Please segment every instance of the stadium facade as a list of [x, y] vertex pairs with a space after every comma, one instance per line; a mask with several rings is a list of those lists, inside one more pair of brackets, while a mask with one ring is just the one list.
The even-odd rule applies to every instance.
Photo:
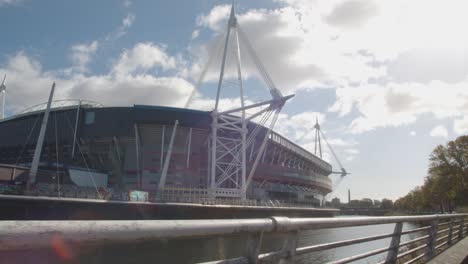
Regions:
[[[169, 157], [164, 190], [206, 190], [210, 189], [209, 178], [209, 142], [212, 120], [211, 112], [169, 107], [138, 105], [131, 107], [103, 107], [83, 102], [79, 104], [51, 109], [40, 161], [40, 169], [54, 171], [66, 176], [56, 184], [78, 184], [88, 185], [90, 177], [95, 186], [125, 190], [141, 190], [154, 194], [158, 192], [158, 185], [164, 170], [165, 160]], [[252, 182], [247, 191], [247, 198], [255, 200], [277, 200], [318, 205], [327, 193], [332, 192], [332, 183], [328, 177], [332, 171], [331, 165], [318, 157], [272, 130], [268, 137], [266, 148], [255, 171]], [[34, 110], [5, 119], [0, 122], [0, 163], [26, 167], [30, 168], [44, 110]], [[247, 150], [247, 166], [252, 165], [268, 128], [260, 127], [261, 131]], [[52, 183], [57, 182], [53, 173], [48, 176], [39, 177], [38, 181]], [[170, 140], [177, 120], [177, 124], [172, 145]], [[27, 178], [16, 177], [8, 180], [17, 181]], [[257, 124], [250, 121], [250, 132]], [[226, 188], [229, 188], [229, 182], [225, 182]]]

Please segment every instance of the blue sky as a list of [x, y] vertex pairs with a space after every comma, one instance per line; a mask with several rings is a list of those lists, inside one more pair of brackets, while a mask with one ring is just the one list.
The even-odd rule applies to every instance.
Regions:
[[[449, 6], [438, 1], [406, 0], [383, 1], [363, 0], [237, 0], [236, 7], [240, 23], [279, 89], [285, 94], [295, 93], [296, 97], [285, 106], [275, 129], [308, 149], [313, 148], [313, 133], [309, 133], [317, 116], [321, 119], [322, 127], [345, 167], [351, 174], [344, 179], [332, 195], [346, 200], [348, 187], [354, 198], [397, 198], [423, 182], [431, 149], [468, 131], [468, 39], [463, 28], [468, 22], [463, 12], [466, 8], [464, 1], [455, 1]], [[225, 27], [230, 1], [199, 0], [155, 1], [64, 1], [0, 0], [0, 75], [7, 74], [7, 115], [12, 115], [31, 105], [45, 101], [52, 80], [57, 82], [57, 98], [79, 98], [96, 100], [108, 105], [157, 104], [183, 107], [190, 94], [217, 36]], [[213, 106], [214, 86], [219, 69], [214, 62], [190, 107], [210, 110]], [[244, 62], [245, 72], [246, 99], [253, 102], [269, 98], [247, 57]], [[236, 93], [227, 91], [223, 100], [223, 107], [237, 106]], [[324, 157], [336, 165], [327, 150]]]

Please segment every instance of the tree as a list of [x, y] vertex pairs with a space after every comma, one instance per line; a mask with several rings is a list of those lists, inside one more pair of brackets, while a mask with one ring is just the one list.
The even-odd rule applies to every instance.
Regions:
[[430, 192], [437, 197], [434, 197], [438, 200], [441, 211], [452, 211], [454, 204], [467, 204], [468, 200], [467, 196], [468, 192], [468, 136], [462, 136], [450, 142], [446, 146], [438, 145], [430, 155], [430, 163], [428, 173], [429, 175], [427, 180], [430, 181], [431, 187]]
[[455, 206], [464, 206], [468, 205], [468, 136], [459, 136], [456, 140], [448, 142], [446, 146], [439, 145], [430, 153], [429, 162], [428, 174], [422, 187], [417, 187], [404, 196], [395, 201], [394, 208], [398, 210], [414, 212], [420, 212], [428, 210], [452, 211]]

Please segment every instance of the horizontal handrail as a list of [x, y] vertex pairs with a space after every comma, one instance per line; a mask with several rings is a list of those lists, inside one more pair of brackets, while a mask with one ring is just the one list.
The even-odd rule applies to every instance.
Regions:
[[416, 257], [407, 262], [403, 263], [405, 264], [409, 264], [413, 263], [417, 261], [425, 256], [425, 254], [421, 254]]
[[427, 231], [430, 227], [431, 226], [426, 226], [424, 227], [418, 228], [405, 231], [402, 232], [401, 235], [404, 235], [417, 232], [423, 231]]
[[445, 228], [447, 229], [440, 230], [436, 233], [439, 234], [445, 233], [451, 230], [449, 229], [451, 228]]
[[269, 232], [273, 231], [273, 221], [270, 219], [245, 219], [243, 220], [162, 220], [110, 221], [106, 220], [100, 221], [0, 221], [0, 250], [35, 248], [49, 246], [49, 238], [60, 235], [63, 240], [73, 242], [100, 243], [108, 243], [122, 241], [174, 239], [195, 238], [242, 233]]
[[459, 220], [457, 221], [449, 221], [441, 223], [438, 224], [439, 227], [452, 224], [453, 225], [459, 224], [461, 221]]
[[439, 219], [449, 219], [451, 218], [468, 216], [468, 214], [447, 214], [443, 215], [437, 215], [415, 216], [403, 216], [381, 217], [371, 217], [355, 218], [357, 217], [349, 218], [298, 218], [290, 219], [290, 223], [286, 226], [291, 230], [302, 230], [344, 227], [385, 224], [395, 223], [412, 222], [419, 222], [435, 220]]
[[438, 238], [435, 240], [437, 244], [440, 240], [441, 241], [447, 238], [448, 238], [449, 235], [444, 235], [446, 236], [443, 236], [439, 238]]
[[411, 244], [421, 241], [428, 239], [430, 237], [427, 235], [425, 236], [423, 236], [415, 239], [409, 240], [400, 244], [400, 248], [401, 247]]
[[426, 244], [424, 244], [422, 245], [417, 247], [410, 250], [406, 251], [401, 254], [400, 254], [396, 257], [399, 259], [411, 254], [425, 248], [426, 246]]
[[319, 251], [350, 245], [367, 242], [376, 240], [381, 239], [388, 238], [393, 236], [393, 233], [389, 234], [386, 234], [382, 235], [372, 236], [360, 238], [347, 240], [336, 242], [328, 243], [317, 245], [298, 248], [297, 247], [296, 253], [301, 254], [309, 253]]
[[370, 251], [350, 257], [335, 261], [329, 263], [338, 264], [342, 264], [352, 262], [361, 259], [378, 254], [388, 251], [388, 248], [386, 247], [384, 248], [382, 248]]
[[446, 241], [444, 242], [443, 242], [436, 246], [435, 249], [439, 249], [443, 247], [449, 243]]
[[[287, 236], [285, 245], [291, 245], [278, 251], [260, 254], [252, 255], [244, 256], [224, 261], [221, 263], [252, 263], [252, 259], [259, 263], [263, 263], [293, 258], [298, 255], [372, 241], [388, 238], [392, 238], [391, 244], [387, 247], [376, 249], [338, 260], [331, 263], [346, 263], [382, 253], [388, 252], [387, 263], [393, 263], [398, 259], [428, 247], [428, 253], [442, 246], [437, 243], [446, 239], [452, 241], [464, 237], [466, 226], [464, 220], [468, 214], [445, 214], [443, 215], [403, 216], [386, 217], [302, 218], [275, 217], [260, 219], [199, 220], [148, 220], [124, 221], [0, 221], [0, 250], [29, 249], [29, 248], [48, 247], [50, 239], [59, 236], [64, 241], [91, 244], [103, 244], [119, 242], [146, 241], [168, 239], [186, 239], [243, 234], [285, 233]], [[396, 224], [393, 233], [377, 235], [300, 247], [296, 245], [298, 231], [329, 228], [351, 227], [383, 224]], [[431, 225], [404, 231], [401, 230], [404, 222], [430, 222]], [[438, 222], [448, 220], [459, 225], [451, 225], [452, 235], [437, 236], [450, 230], [450, 228], [437, 231]], [[417, 232], [428, 232], [428, 234], [415, 239], [400, 243], [400, 236]], [[404, 246], [418, 242], [428, 240], [415, 248], [402, 252], [398, 251]], [[261, 240], [263, 235], [258, 236], [254, 235], [248, 238], [257, 237]], [[430, 253], [426, 258], [431, 258], [434, 253]], [[441, 244], [452, 245], [448, 241]]]

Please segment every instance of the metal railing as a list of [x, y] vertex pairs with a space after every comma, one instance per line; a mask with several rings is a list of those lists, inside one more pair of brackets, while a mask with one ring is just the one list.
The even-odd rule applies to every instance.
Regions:
[[270, 134], [269, 138], [274, 142], [275, 142], [301, 156], [315, 163], [323, 169], [331, 172], [332, 168], [330, 164], [327, 162], [316, 156], [303, 148], [289, 140], [283, 136], [274, 131]]
[[[237, 234], [247, 234], [245, 255], [232, 259], [225, 259], [207, 263], [279, 263], [294, 263], [296, 258], [300, 255], [378, 240], [392, 238], [388, 246], [333, 261], [332, 263], [347, 263], [387, 252], [385, 260], [380, 263], [394, 263], [401, 261], [412, 263], [423, 259], [427, 261], [434, 257], [440, 251], [466, 236], [468, 225], [466, 218], [468, 214], [448, 214], [438, 215], [383, 217], [335, 218], [299, 218], [273, 217], [264, 219], [214, 220], [152, 220], [130, 221], [0, 221], [0, 251], [5, 250], [26, 249], [48, 247], [51, 238], [58, 236], [65, 242], [96, 245], [109, 243], [174, 239], [185, 239], [219, 237], [225, 237]], [[298, 236], [302, 230], [350, 227], [376, 225], [381, 224], [395, 224], [393, 232], [389, 233], [313, 245], [298, 247]], [[281, 250], [271, 252], [261, 253], [263, 236], [270, 233], [281, 233], [285, 235]], [[417, 222], [421, 227], [403, 231], [403, 223]], [[401, 237], [410, 234], [420, 234], [416, 237], [401, 243]]]

